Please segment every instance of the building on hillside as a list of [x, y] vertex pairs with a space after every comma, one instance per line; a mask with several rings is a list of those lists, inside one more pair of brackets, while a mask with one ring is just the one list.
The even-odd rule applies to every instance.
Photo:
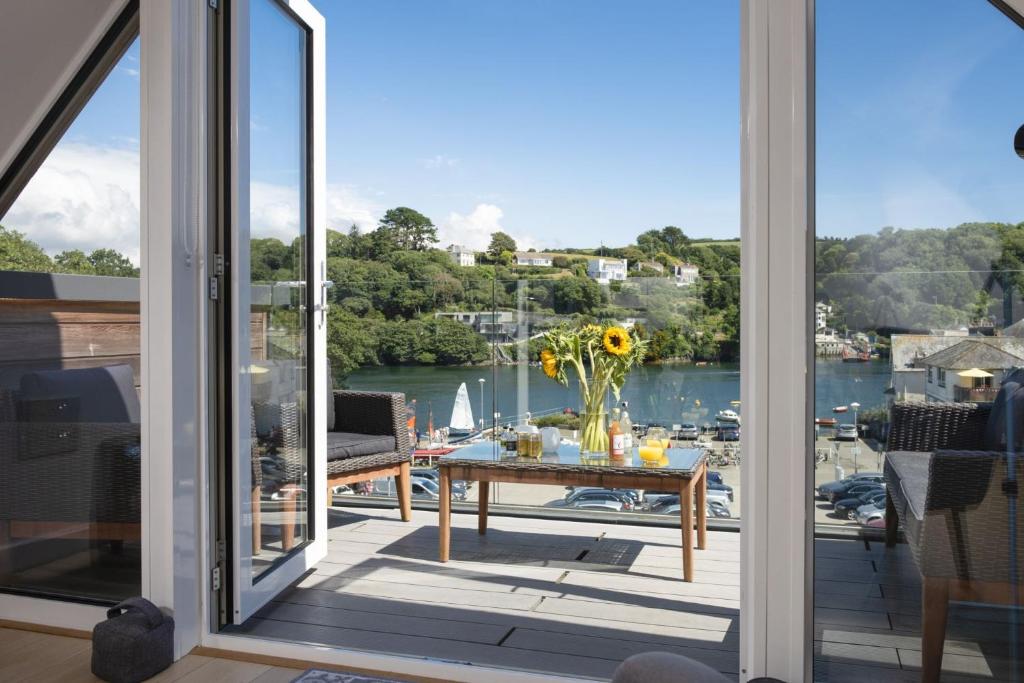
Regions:
[[552, 267], [554, 258], [556, 254], [541, 252], [528, 252], [515, 252], [515, 259], [516, 265], [521, 266], [548, 267]]
[[466, 267], [475, 266], [475, 251], [462, 246], [453, 244], [448, 247], [448, 251], [454, 263], [459, 266]]
[[994, 400], [1004, 376], [1012, 368], [1024, 366], [1024, 357], [1003, 349], [989, 341], [988, 337], [964, 339], [947, 348], [923, 358], [919, 363], [925, 370], [925, 393], [927, 401], [950, 402], [989, 402]]
[[515, 340], [518, 331], [517, 314], [513, 311], [481, 312], [470, 312], [461, 311], [457, 312], [435, 312], [435, 318], [453, 320], [469, 327], [484, 337], [490, 342], [508, 343]]
[[587, 271], [589, 276], [593, 279], [602, 284], [606, 284], [612, 281], [625, 281], [627, 278], [627, 271], [628, 263], [626, 259], [608, 258], [601, 257], [589, 259]]
[[815, 329], [816, 333], [824, 333], [828, 325], [828, 318], [832, 313], [832, 306], [829, 305], [822, 302], [816, 302], [815, 307]]
[[700, 272], [698, 266], [688, 263], [682, 263], [673, 266], [673, 275], [678, 286], [686, 286], [698, 283], [700, 278]]

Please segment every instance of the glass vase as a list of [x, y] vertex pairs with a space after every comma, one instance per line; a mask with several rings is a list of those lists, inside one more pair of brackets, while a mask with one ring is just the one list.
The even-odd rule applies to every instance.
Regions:
[[586, 412], [580, 413], [580, 449], [581, 455], [599, 455], [607, 457], [609, 444], [608, 439], [607, 412], [602, 411], [598, 412]]

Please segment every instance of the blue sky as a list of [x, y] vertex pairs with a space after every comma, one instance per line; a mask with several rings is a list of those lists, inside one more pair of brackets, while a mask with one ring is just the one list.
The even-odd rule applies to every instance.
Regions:
[[[626, 244], [644, 230], [674, 223], [694, 237], [731, 238], [739, 235], [739, 2], [727, 0], [313, 0], [326, 19], [328, 39], [328, 227], [372, 229], [383, 210], [400, 205], [415, 207], [435, 220], [444, 239], [480, 247], [497, 228], [536, 248]], [[1024, 221], [1024, 164], [1011, 151], [1012, 134], [1024, 121], [1024, 32], [983, 0], [819, 0], [817, 4], [817, 234], [842, 237], [892, 227], [946, 227], [973, 220]], [[114, 70], [3, 223], [26, 232], [49, 250], [110, 246], [138, 253], [138, 48], [136, 44]], [[284, 238], [295, 233], [297, 212], [294, 92], [284, 81], [296, 71], [294, 42], [261, 11], [269, 0], [258, 0], [253, 125], [253, 222]]]

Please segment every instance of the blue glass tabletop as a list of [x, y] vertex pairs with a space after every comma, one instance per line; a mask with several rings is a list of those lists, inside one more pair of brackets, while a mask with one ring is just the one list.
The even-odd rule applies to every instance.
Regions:
[[622, 459], [611, 458], [603, 454], [595, 456], [580, 453], [579, 446], [575, 444], [560, 444], [556, 452], [544, 452], [538, 457], [520, 456], [513, 452], [506, 452], [498, 442], [483, 441], [460, 448], [439, 458], [438, 465], [453, 464], [485, 465], [489, 463], [506, 467], [520, 464], [524, 467], [562, 465], [575, 468], [605, 468], [619, 470], [633, 470], [638, 473], [654, 470], [662, 472], [670, 471], [685, 474], [694, 472], [704, 460], [704, 450], [695, 448], [670, 448], [664, 451], [664, 456], [658, 461], [641, 460], [636, 447]]

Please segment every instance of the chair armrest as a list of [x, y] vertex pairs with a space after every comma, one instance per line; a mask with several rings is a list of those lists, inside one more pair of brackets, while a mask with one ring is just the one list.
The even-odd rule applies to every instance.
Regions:
[[367, 392], [344, 390], [333, 391], [335, 410], [335, 431], [367, 434], [390, 435], [395, 437], [398, 452], [404, 454], [409, 452], [410, 446], [407, 422], [405, 397], [403, 393], [395, 392]]
[[985, 428], [991, 408], [990, 404], [956, 403], [903, 402], [893, 404], [890, 415], [891, 423], [886, 447], [888, 451], [907, 451], [932, 452], [939, 449], [978, 450], [982, 448]]

